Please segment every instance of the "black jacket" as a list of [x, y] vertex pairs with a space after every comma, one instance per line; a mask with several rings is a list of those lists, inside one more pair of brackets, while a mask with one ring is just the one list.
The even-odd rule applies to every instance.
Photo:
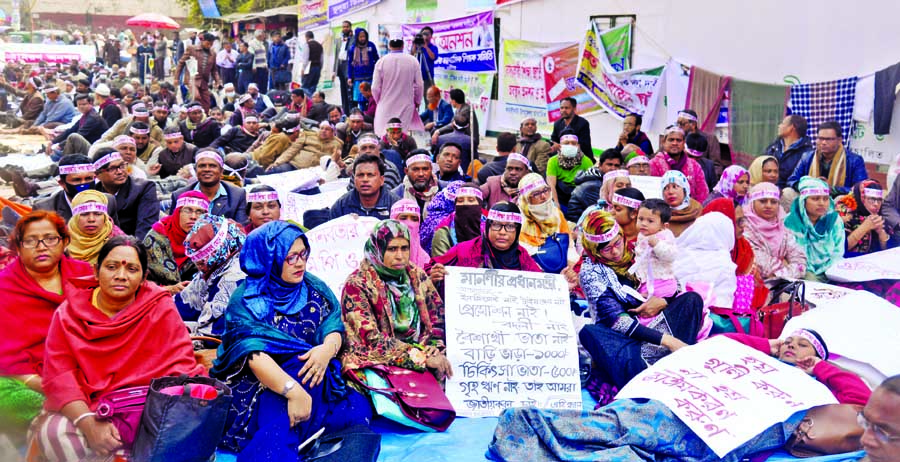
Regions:
[[219, 122], [212, 118], [208, 118], [198, 126], [194, 131], [187, 128], [186, 122], [182, 121], [179, 125], [180, 130], [185, 140], [200, 149], [210, 146], [221, 134], [221, 128]]
[[102, 108], [100, 112], [101, 116], [106, 122], [108, 126], [112, 126], [122, 118], [122, 112], [118, 105], [119, 104], [110, 104]]
[[782, 189], [788, 186], [788, 180], [791, 176], [799, 163], [808, 153], [815, 152], [815, 147], [808, 136], [804, 136], [785, 150], [781, 138], [776, 139], [766, 150], [765, 154], [773, 156], [778, 160], [779, 166], [779, 176], [777, 186]]
[[[72, 218], [72, 210], [65, 196], [65, 191], [61, 190], [49, 197], [39, 201], [34, 204], [34, 209], [39, 210], [53, 211], [67, 222]], [[119, 221], [117, 211], [117, 203], [114, 196], [109, 194], [105, 194], [108, 202], [108, 211], [115, 225], [119, 227]]]
[[[129, 177], [126, 182], [115, 195], [120, 230], [141, 240], [142, 240], [160, 217], [160, 207], [155, 183], [140, 179]], [[102, 183], [97, 182], [94, 189], [105, 193]]]
[[559, 119], [554, 124], [551, 139], [554, 143], [559, 143], [562, 135], [564, 131], [568, 132], [570, 131], [578, 137], [581, 150], [584, 155], [594, 160], [591, 142], [590, 125], [588, 121], [575, 113], [571, 122], [567, 127], [564, 119]]
[[593, 168], [582, 172], [577, 175], [575, 180], [576, 186], [572, 194], [568, 203], [567, 209], [564, 215], [568, 221], [577, 222], [583, 212], [589, 207], [598, 203], [603, 178], [596, 169]]
[[[209, 213], [215, 215], [223, 216], [231, 219], [243, 225], [247, 224], [248, 218], [246, 208], [246, 193], [244, 189], [235, 186], [227, 182], [223, 181], [220, 183], [225, 189], [226, 194], [213, 200]], [[171, 204], [167, 213], [173, 213], [178, 196], [187, 191], [194, 190], [199, 182], [193, 181], [185, 187], [177, 190], [171, 196]]]
[[488, 177], [503, 174], [505, 169], [507, 160], [507, 156], [497, 156], [490, 162], [482, 166], [477, 175], [478, 183], [481, 184], [485, 184]]
[[209, 147], [216, 149], [223, 148], [226, 153], [235, 152], [245, 153], [253, 143], [257, 140], [258, 136], [253, 136], [246, 133], [241, 126], [234, 126], [226, 133], [215, 140]]
[[52, 143], [58, 144], [63, 142], [72, 134], [77, 133], [83, 137], [92, 144], [98, 140], [109, 127], [107, 123], [94, 109], [84, 115], [68, 129], [53, 139]]
[[161, 166], [159, 173], [160, 178], [166, 178], [177, 174], [180, 169], [186, 165], [193, 163], [197, 148], [192, 144], [185, 142], [182, 150], [177, 153], [172, 153], [167, 147], [160, 151], [158, 161]]

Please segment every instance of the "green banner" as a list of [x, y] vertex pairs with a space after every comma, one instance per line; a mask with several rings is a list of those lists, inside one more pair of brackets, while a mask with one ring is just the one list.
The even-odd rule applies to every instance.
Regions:
[[407, 22], [414, 23], [426, 22], [433, 20], [437, 7], [437, 0], [406, 0], [406, 4]]
[[630, 69], [632, 26], [631, 22], [624, 25], [615, 27], [606, 31], [600, 32], [600, 40], [606, 52], [608, 60], [614, 71], [618, 72]]

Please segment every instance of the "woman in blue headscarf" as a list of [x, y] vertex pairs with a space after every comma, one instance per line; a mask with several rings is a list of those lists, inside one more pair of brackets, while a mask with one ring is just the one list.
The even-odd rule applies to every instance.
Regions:
[[231, 386], [234, 397], [229, 416], [230, 427], [226, 430], [221, 446], [239, 453], [238, 460], [298, 460], [297, 446], [323, 427], [328, 432], [336, 431], [357, 423], [367, 423], [372, 414], [366, 398], [347, 387], [340, 375], [342, 367], [336, 357], [343, 344], [344, 329], [339, 302], [329, 288], [318, 278], [306, 272], [306, 262], [310, 252], [307, 239], [298, 226], [286, 222], [272, 221], [249, 233], [240, 255], [241, 270], [248, 276], [232, 295], [225, 317], [225, 331], [217, 360], [210, 374], [224, 380]]

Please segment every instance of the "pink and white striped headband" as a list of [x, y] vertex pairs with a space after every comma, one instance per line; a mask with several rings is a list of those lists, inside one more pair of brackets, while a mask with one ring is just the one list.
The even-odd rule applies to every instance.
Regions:
[[462, 187], [456, 192], [456, 197], [476, 197], [480, 200], [483, 200], [483, 194], [481, 190], [477, 188], [469, 187]]
[[176, 202], [176, 208], [180, 208], [186, 206], [194, 207], [208, 211], [210, 205], [209, 201], [194, 197], [181, 197]]
[[106, 165], [119, 160], [123, 160], [121, 156], [118, 152], [113, 152], [102, 157], [92, 164], [95, 170], [98, 170]]
[[776, 190], [761, 190], [751, 193], [749, 196], [750, 202], [763, 199], [771, 199], [780, 200], [780, 192]]
[[826, 196], [830, 195], [830, 188], [825, 188], [816, 187], [814, 188], [809, 188], [803, 189], [800, 193], [801, 197], [818, 196]]
[[614, 192], [612, 199], [613, 203], [619, 204], [633, 209], [638, 209], [643, 202], [640, 200], [628, 197], [615, 193]]
[[96, 170], [93, 164], [76, 164], [72, 165], [65, 165], [59, 167], [59, 175], [66, 175], [80, 173], [92, 173]]
[[164, 139], [167, 140], [182, 139], [184, 135], [180, 132], [174, 132], [172, 133], [164, 134]]
[[125, 145], [136, 146], [136, 142], [132, 137], [125, 135], [120, 135], [115, 138], [113, 143], [114, 147], [117, 147]]
[[370, 136], [365, 136], [367, 137], [362, 137], [357, 140], [357, 145], [360, 146], [370, 145], [373, 146], [378, 146], [379, 142], [377, 138]]
[[635, 165], [642, 164], [649, 164], [649, 158], [645, 156], [639, 156], [641, 155], [634, 157], [627, 162], [626, 167], [631, 167]]
[[247, 198], [247, 202], [261, 202], [278, 201], [279, 197], [277, 191], [262, 191], [260, 192], [252, 192], [248, 193]]
[[883, 198], [884, 196], [884, 191], [880, 189], [868, 188], [864, 188], [863, 191], [863, 196], [867, 197], [876, 198]]
[[197, 106], [192, 106], [187, 109], [187, 112], [203, 112], [203, 107], [199, 105], [195, 105]]
[[629, 170], [620, 169], [619, 170], [615, 170], [607, 172], [603, 177], [603, 182], [616, 178], [621, 177], [629, 177]]
[[401, 129], [403, 128], [402, 123], [389, 123], [385, 126], [389, 129]]
[[218, 163], [222, 167], [224, 164], [222, 157], [217, 153], [213, 151], [204, 151], [199, 153], [195, 157], [195, 162], [199, 162], [202, 159], [211, 159]]
[[677, 114], [677, 118], [681, 118], [696, 122], [699, 121], [697, 117], [689, 113], [683, 111], [679, 111]]
[[588, 241], [595, 243], [604, 243], [609, 242], [619, 234], [620, 229], [617, 223], [613, 221], [613, 227], [605, 233], [597, 235], [584, 232], [583, 234]]
[[105, 214], [108, 213], [108, 206], [105, 204], [99, 202], [95, 202], [87, 202], [73, 207], [72, 210], [73, 216], [91, 212], [100, 212]]
[[214, 236], [213, 239], [196, 251], [189, 254], [189, 258], [194, 262], [204, 261], [211, 257], [214, 252], [224, 244], [228, 233], [229, 226], [227, 222], [221, 225], [220, 228]]
[[412, 165], [419, 162], [426, 162], [430, 164], [431, 160], [429, 156], [425, 154], [417, 154], [410, 157], [406, 160], [406, 167], [408, 168]]
[[800, 337], [810, 342], [821, 359], [826, 359], [827, 355], [826, 351], [824, 347], [820, 341], [811, 333], [802, 329], [793, 332], [789, 337]]
[[562, 135], [560, 139], [560, 143], [568, 141], [573, 141], [577, 143], [579, 140], [577, 135], [571, 134], [565, 134], [567, 135]]
[[398, 216], [404, 214], [409, 214], [420, 215], [421, 209], [415, 204], [405, 203], [400, 204], [395, 204], [391, 209], [391, 216], [393, 217]]
[[527, 197], [533, 191], [539, 188], [546, 187], [547, 183], [542, 179], [539, 180], [534, 182], [535, 183], [528, 184], [519, 188], [518, 192], [521, 197]]
[[132, 134], [136, 134], [143, 135], [148, 134], [150, 133], [150, 129], [142, 129], [131, 126], [129, 130]]
[[489, 211], [487, 219], [491, 221], [510, 223], [523, 224], [523, 219], [521, 214], [510, 212], [504, 212], [497, 210], [493, 209]]
[[530, 169], [530, 161], [524, 156], [518, 153], [510, 153], [507, 158], [507, 162], [511, 161], [509, 160], [517, 161], [524, 164], [526, 168]]

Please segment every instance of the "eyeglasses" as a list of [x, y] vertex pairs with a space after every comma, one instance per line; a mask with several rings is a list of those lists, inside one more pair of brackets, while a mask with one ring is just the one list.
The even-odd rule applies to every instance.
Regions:
[[50, 236], [42, 239], [32, 238], [27, 238], [21, 241], [21, 247], [29, 249], [37, 248], [39, 244], [43, 244], [48, 248], [52, 248], [59, 244], [62, 239], [60, 236]]
[[615, 239], [606, 246], [600, 250], [601, 255], [607, 256], [612, 255], [614, 251], [618, 249], [619, 245], [622, 243], [623, 239], [621, 236], [617, 236]]
[[490, 225], [490, 230], [495, 231], [499, 231], [504, 230], [508, 232], [515, 232], [517, 225], [514, 223], [506, 223], [492, 222]]
[[864, 430], [872, 432], [876, 438], [883, 444], [891, 444], [900, 441], [900, 436], [894, 435], [890, 435], [882, 428], [876, 424], [871, 423], [864, 415], [861, 410], [857, 415], [857, 422]]
[[294, 265], [300, 260], [307, 261], [310, 254], [310, 249], [305, 249], [300, 252], [288, 254], [284, 261], [290, 265]]
[[536, 191], [531, 194], [531, 198], [539, 199], [543, 201], [547, 201], [545, 200], [550, 197], [551, 191], [549, 187], [545, 187]]
[[114, 166], [111, 165], [109, 166], [98, 169], [101, 171], [107, 171], [112, 172], [120, 170], [121, 170], [125, 171], [126, 167], [125, 163], [124, 163]]

